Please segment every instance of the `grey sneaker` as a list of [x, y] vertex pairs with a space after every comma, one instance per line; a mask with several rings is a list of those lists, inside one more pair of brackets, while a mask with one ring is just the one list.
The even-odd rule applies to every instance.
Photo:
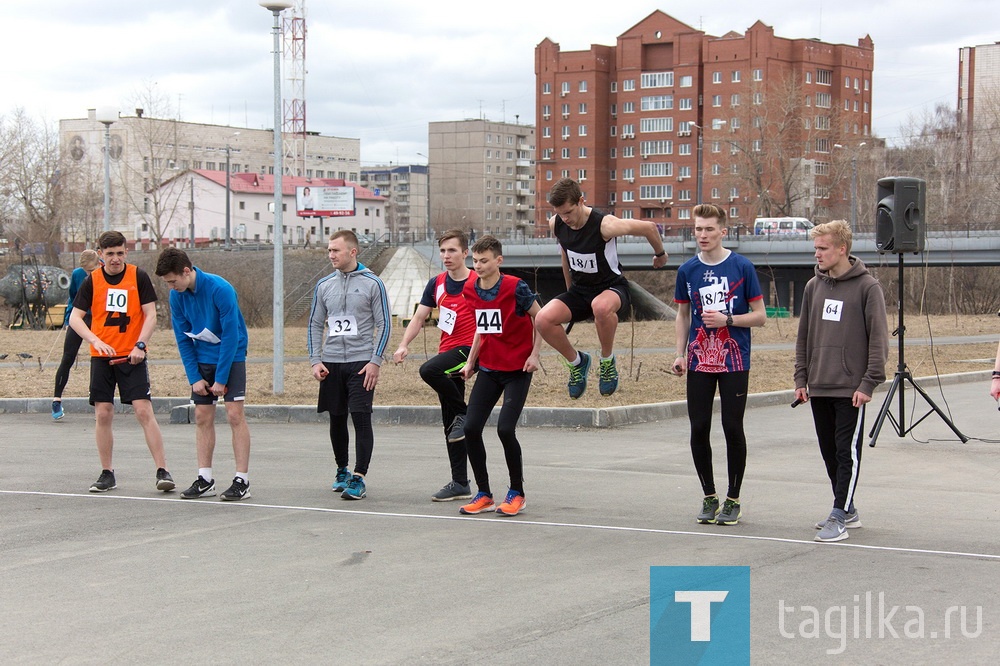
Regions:
[[117, 487], [114, 472], [111, 470], [103, 469], [98, 480], [89, 488], [89, 492], [97, 493], [98, 492], [106, 492]]
[[462, 485], [455, 481], [451, 481], [431, 497], [433, 502], [442, 502], [463, 499], [468, 499], [472, 497], [471, 489], [470, 485]]
[[[862, 525], [858, 511], [854, 508], [853, 512], [847, 514], [844, 522], [847, 529], [861, 528]], [[815, 524], [815, 528], [818, 530], [822, 530], [827, 523], [827, 519], [823, 519]]]
[[719, 512], [719, 500], [717, 496], [712, 496], [710, 497], [705, 497], [703, 501], [703, 505], [700, 513], [698, 514], [697, 519], [698, 523], [703, 524], [714, 524], [716, 521], [716, 517]]
[[716, 518], [715, 523], [719, 525], [733, 525], [737, 524], [741, 516], [741, 506], [739, 502], [727, 498], [724, 502], [721, 510]]
[[175, 489], [176, 485], [169, 472], [163, 468], [158, 468], [156, 474], [156, 489], [161, 491], [168, 492]]
[[447, 432], [447, 443], [454, 443], [462, 441], [465, 439], [464, 426], [466, 418], [466, 415], [459, 414], [454, 419]]
[[844, 519], [831, 515], [827, 520], [822, 529], [815, 535], [815, 541], [822, 542], [833, 542], [843, 540], [849, 537]]

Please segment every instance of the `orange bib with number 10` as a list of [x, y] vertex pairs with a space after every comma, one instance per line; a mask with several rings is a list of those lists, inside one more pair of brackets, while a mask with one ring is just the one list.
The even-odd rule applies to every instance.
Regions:
[[[102, 268], [91, 272], [93, 283], [92, 318], [91, 329], [101, 340], [115, 349], [116, 354], [128, 354], [138, 342], [142, 327], [143, 317], [138, 291], [136, 266], [127, 263], [124, 270], [125, 274], [119, 284], [111, 285], [107, 281]], [[92, 345], [91, 356], [100, 356]]]

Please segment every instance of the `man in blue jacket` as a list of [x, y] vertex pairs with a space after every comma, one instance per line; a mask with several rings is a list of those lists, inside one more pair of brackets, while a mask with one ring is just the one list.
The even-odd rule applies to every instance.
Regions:
[[230, 488], [221, 494], [221, 500], [239, 501], [250, 497], [248, 475], [250, 436], [245, 416], [247, 330], [238, 302], [235, 290], [225, 279], [195, 268], [184, 251], [170, 247], [160, 254], [155, 271], [171, 289], [170, 304], [173, 330], [192, 393], [190, 398], [195, 406], [196, 442], [199, 470], [197, 480], [180, 495], [185, 499], [216, 496], [212, 462], [215, 445], [215, 403], [220, 397], [224, 399], [228, 421], [232, 431], [232, 441], [236, 466], [236, 475]]

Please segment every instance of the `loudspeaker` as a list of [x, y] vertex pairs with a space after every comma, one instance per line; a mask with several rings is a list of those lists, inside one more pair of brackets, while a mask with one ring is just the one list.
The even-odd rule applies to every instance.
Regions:
[[876, 239], [876, 249], [880, 254], [895, 253], [899, 254], [923, 252], [925, 239], [925, 218], [926, 182], [920, 179], [907, 177], [888, 177], [877, 180]]

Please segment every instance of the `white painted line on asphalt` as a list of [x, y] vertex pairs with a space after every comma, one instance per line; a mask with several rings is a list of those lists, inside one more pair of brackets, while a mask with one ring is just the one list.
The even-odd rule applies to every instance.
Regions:
[[146, 497], [118, 495], [102, 495], [86, 493], [55, 493], [51, 492], [4, 490], [0, 489], [0, 495], [22, 495], [73, 498], [84, 498], [94, 500], [122, 500], [152, 502], [172, 502], [189, 506], [220, 507], [241, 506], [277, 510], [371, 516], [471, 522], [482, 524], [500, 524], [625, 532], [640, 534], [673, 535], [782, 543], [827, 548], [832, 547], [851, 548], [896, 553], [918, 554], [1000, 561], [1000, 554], [979, 553], [873, 545], [841, 542], [823, 543], [807, 540], [765, 536], [736, 534], [728, 532], [705, 532], [577, 523], [527, 520], [513, 517], [489, 517], [454, 515], [449, 516], [413, 513], [405, 513], [288, 505], [271, 505], [242, 501], [236, 502], [193, 500], [184, 500], [176, 496]]

